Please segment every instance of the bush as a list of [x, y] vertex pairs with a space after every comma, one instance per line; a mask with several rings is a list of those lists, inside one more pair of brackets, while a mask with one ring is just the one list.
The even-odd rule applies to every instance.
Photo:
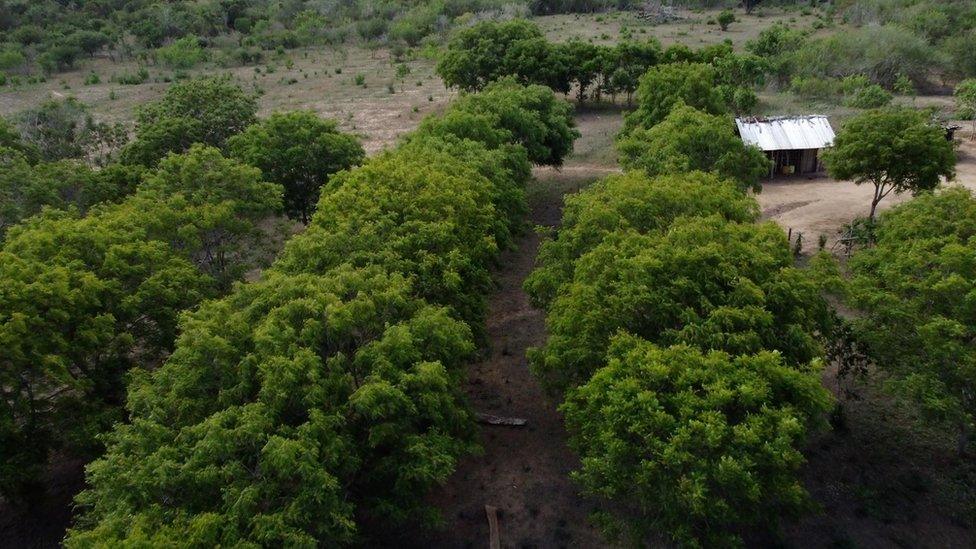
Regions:
[[166, 66], [173, 69], [188, 69], [198, 64], [206, 59], [206, 53], [200, 45], [199, 40], [193, 36], [185, 36], [167, 46], [157, 49], [155, 53], [157, 58]]
[[641, 77], [637, 93], [638, 108], [626, 116], [625, 131], [637, 127], [649, 128], [662, 121], [679, 102], [709, 114], [724, 114], [727, 110], [724, 99], [717, 86], [715, 70], [712, 65], [699, 63], [694, 64], [680, 63], [655, 66]]
[[716, 20], [722, 31], [726, 31], [731, 24], [736, 21], [734, 13], [728, 9], [721, 11]]
[[889, 104], [893, 98], [892, 94], [876, 84], [857, 89], [854, 93], [845, 99], [845, 105], [852, 107], [866, 109], [877, 108], [885, 106]]

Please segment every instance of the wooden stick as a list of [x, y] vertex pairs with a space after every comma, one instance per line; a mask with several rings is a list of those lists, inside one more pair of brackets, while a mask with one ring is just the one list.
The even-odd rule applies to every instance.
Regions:
[[488, 518], [490, 534], [489, 547], [491, 549], [500, 549], [500, 538], [498, 526], [497, 509], [496, 507], [489, 505], [485, 505], [485, 510]]
[[491, 425], [514, 426], [526, 426], [527, 420], [523, 418], [509, 417], [505, 417], [482, 413], [476, 413], [475, 415], [478, 422]]

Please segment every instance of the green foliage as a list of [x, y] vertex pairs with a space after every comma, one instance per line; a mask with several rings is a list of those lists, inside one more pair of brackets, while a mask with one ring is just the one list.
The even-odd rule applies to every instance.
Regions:
[[976, 200], [968, 190], [955, 187], [933, 194], [926, 193], [881, 215], [874, 230], [875, 244], [856, 252], [849, 262], [852, 277], [848, 289], [849, 303], [864, 314], [854, 319], [853, 324], [858, 340], [877, 366], [889, 376], [887, 387], [897, 394], [916, 402], [926, 418], [957, 426], [960, 434], [960, 452], [965, 451], [976, 414], [976, 406], [972, 397], [976, 388], [976, 349], [973, 345], [974, 323], [972, 313], [976, 258]]
[[737, 20], [734, 14], [731, 9], [726, 9], [719, 13], [716, 20], [720, 27], [722, 31], [726, 31], [731, 24]]
[[185, 36], [169, 45], [156, 50], [157, 59], [166, 66], [173, 69], [188, 69], [200, 63], [206, 59], [206, 53], [199, 43], [198, 38], [191, 36]]
[[727, 110], [723, 97], [717, 88], [716, 72], [713, 66], [702, 63], [681, 63], [655, 66], [641, 78], [637, 92], [638, 108], [626, 116], [626, 130], [640, 127], [649, 128], [662, 121], [679, 102], [709, 114], [724, 114]]
[[652, 176], [662, 174], [692, 171], [711, 171], [724, 178], [735, 180], [743, 189], [762, 190], [758, 180], [770, 172], [770, 163], [763, 152], [755, 147], [745, 145], [736, 133], [731, 119], [723, 115], [709, 115], [679, 102], [660, 123], [648, 129], [639, 128], [622, 136], [617, 143], [621, 164], [626, 169], [640, 169]]
[[95, 121], [88, 112], [87, 106], [73, 98], [63, 100], [51, 100], [43, 102], [37, 107], [23, 111], [14, 117], [14, 121], [21, 137], [22, 142], [42, 160], [52, 161], [64, 159], [84, 157], [96, 160], [105, 154], [109, 154], [123, 144], [126, 138], [124, 126], [112, 125]]
[[364, 534], [357, 525], [361, 518], [397, 523], [431, 519], [422, 496], [452, 472], [458, 457], [471, 448], [471, 419], [463, 406], [458, 388], [462, 362], [473, 351], [468, 328], [439, 309], [411, 296], [410, 285], [400, 275], [344, 267], [319, 275], [272, 275], [257, 284], [246, 285], [226, 299], [210, 303], [185, 318], [175, 353], [158, 372], [136, 375], [127, 402], [135, 422], [117, 427], [110, 436], [108, 455], [89, 466], [89, 482], [95, 487], [78, 498], [87, 511], [66, 541], [68, 547], [143, 541], [152, 545], [215, 544], [348, 545]]
[[13, 150], [0, 148], [0, 238], [7, 228], [30, 216], [39, 213], [45, 206], [60, 209], [73, 209], [82, 214], [96, 204], [119, 200], [132, 192], [140, 176], [141, 170], [132, 170], [118, 165], [94, 172], [87, 166], [75, 160], [65, 160], [54, 162], [42, 162], [30, 167], [23, 155]]
[[[957, 110], [960, 111], [976, 113], [976, 78], [972, 78], [963, 81], [958, 84], [954, 90], [954, 94]], [[976, 117], [972, 117], [975, 130], [976, 128]]]
[[819, 427], [832, 399], [821, 385], [815, 368], [797, 370], [771, 351], [735, 356], [714, 350], [707, 353], [682, 345], [662, 348], [634, 336], [620, 335], [611, 343], [606, 365], [582, 386], [569, 392], [563, 407], [572, 443], [581, 456], [582, 466], [573, 476], [589, 492], [640, 510], [626, 525], [645, 535], [649, 526], [666, 533], [683, 547], [741, 546], [740, 531], [749, 528], [774, 529], [779, 520], [794, 516], [807, 507], [808, 496], [795, 475], [804, 461], [800, 450], [811, 427]]
[[537, 259], [537, 267], [526, 280], [525, 288], [536, 307], [548, 308], [557, 295], [563, 293], [562, 286], [571, 282], [577, 260], [595, 247], [612, 233], [627, 230], [643, 234], [655, 234], [667, 230], [676, 218], [688, 216], [717, 214], [730, 221], [749, 222], [758, 219], [759, 209], [754, 199], [744, 196], [731, 182], [722, 180], [711, 174], [695, 173], [670, 174], [651, 178], [639, 171], [608, 177], [592, 185], [585, 190], [567, 197], [560, 227], [555, 235], [543, 241]]
[[545, 346], [530, 353], [532, 369], [549, 384], [561, 390], [586, 381], [601, 365], [610, 337], [622, 330], [662, 346], [686, 343], [706, 349], [722, 350], [734, 355], [755, 353], [765, 349], [779, 351], [789, 365], [803, 365], [819, 355], [820, 347], [813, 334], [828, 322], [825, 303], [818, 297], [818, 288], [793, 267], [793, 260], [783, 231], [772, 222], [760, 225], [731, 223], [716, 215], [709, 217], [677, 218], [665, 233], [640, 234], [625, 229], [610, 234], [575, 263], [572, 281], [563, 285], [548, 309], [547, 322], [549, 337]]
[[479, 90], [501, 77], [515, 75], [523, 82], [540, 83], [533, 71], [554, 69], [554, 67], [544, 67], [549, 56], [548, 44], [539, 28], [534, 24], [524, 20], [513, 20], [502, 22], [485, 21], [456, 32], [438, 63], [436, 70], [447, 86], [470, 90]]
[[850, 96], [846, 98], [845, 103], [847, 106], [864, 109], [878, 108], [883, 107], [889, 104], [893, 98], [893, 95], [877, 84], [871, 84], [866, 86], [858, 88]]
[[505, 78], [491, 84], [480, 93], [462, 96], [451, 107], [452, 111], [486, 116], [495, 128], [510, 132], [512, 140], [526, 149], [529, 160], [536, 164], [556, 166], [562, 165], [563, 160], [572, 150], [574, 140], [581, 134], [576, 129], [571, 105], [554, 96], [551, 90], [539, 85], [521, 86], [511, 79]]
[[354, 136], [339, 132], [335, 122], [321, 119], [311, 111], [297, 111], [288, 113], [277, 113], [249, 127], [242, 133], [228, 139], [228, 147], [232, 155], [251, 165], [260, 168], [265, 178], [283, 186], [285, 211], [288, 216], [307, 224], [319, 196], [319, 188], [327, 182], [332, 174], [361, 163], [365, 155], [362, 147]]
[[161, 99], [140, 109], [137, 116], [136, 139], [121, 152], [122, 161], [151, 167], [168, 153], [181, 153], [195, 142], [222, 148], [230, 136], [237, 134], [256, 121], [257, 104], [255, 98], [228, 78], [218, 77], [179, 82], [169, 87]]
[[[534, 92], [522, 96], [513, 88], [495, 98], [512, 104], [451, 109], [389, 151], [379, 154], [361, 166], [334, 174], [323, 187], [318, 207], [306, 232], [291, 239], [281, 257], [258, 282], [238, 285], [233, 293], [184, 316], [175, 351], [160, 369], [134, 372], [128, 399], [131, 422], [117, 425], [107, 439], [108, 454], [88, 467], [90, 488], [77, 499], [84, 513], [66, 540], [67, 547], [137, 543], [158, 544], [343, 546], [364, 544], [387, 526], [431, 524], [437, 514], [425, 501], [426, 492], [453, 473], [459, 457], [473, 448], [471, 417], [460, 389], [464, 363], [475, 349], [472, 331], [482, 331], [484, 297], [490, 287], [489, 268], [519, 225], [525, 208], [523, 186], [529, 174], [528, 155], [511, 129], [487, 126], [500, 113], [551, 109], [552, 103]], [[512, 102], [513, 97], [533, 97], [533, 103]]]
[[[280, 207], [280, 187], [260, 181], [258, 170], [226, 160], [215, 150], [197, 146], [183, 156], [171, 156], [162, 163], [158, 171], [147, 176], [134, 195], [117, 204], [98, 206], [83, 218], [72, 212], [47, 211], [8, 231], [0, 256], [0, 359], [5, 365], [0, 383], [12, 390], [0, 405], [0, 435], [5, 451], [0, 465], [5, 471], [1, 490], [16, 497], [21, 486], [35, 477], [52, 447], [84, 452], [94, 449], [96, 435], [119, 419], [126, 372], [132, 367], [153, 365], [166, 355], [174, 340], [178, 313], [225, 288], [253, 264], [251, 256], [258, 223]], [[118, 170], [86, 177], [106, 184], [132, 177]], [[60, 171], [51, 176], [66, 176], [68, 166], [43, 167]]]
[[920, 112], [909, 109], [889, 109], [869, 111], [849, 120], [838, 134], [832, 147], [824, 152], [823, 159], [831, 176], [838, 179], [853, 180], [855, 184], [871, 183], [875, 188], [869, 217], [873, 219], [878, 203], [891, 192], [898, 194], [909, 191], [914, 194], [935, 188], [942, 178], [953, 178], [956, 159], [952, 143], [946, 140], [943, 129], [929, 123]]

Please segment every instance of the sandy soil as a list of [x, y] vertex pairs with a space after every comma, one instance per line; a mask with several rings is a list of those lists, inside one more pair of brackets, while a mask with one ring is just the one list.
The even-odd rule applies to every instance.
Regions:
[[[786, 230], [792, 229], [795, 238], [797, 232], [803, 233], [803, 251], [810, 252], [816, 249], [819, 235], [824, 234], [828, 239], [828, 248], [834, 245], [843, 226], [858, 216], [866, 216], [869, 212], [873, 189], [870, 185], [855, 185], [851, 182], [834, 180], [825, 176], [780, 178], [764, 183], [762, 192], [755, 196], [763, 209], [763, 218], [775, 220]], [[959, 142], [959, 159], [956, 178], [952, 183], [976, 190], [976, 142], [969, 139], [968, 133], [963, 133]], [[911, 198], [911, 194], [889, 195], [879, 205], [879, 212]]]

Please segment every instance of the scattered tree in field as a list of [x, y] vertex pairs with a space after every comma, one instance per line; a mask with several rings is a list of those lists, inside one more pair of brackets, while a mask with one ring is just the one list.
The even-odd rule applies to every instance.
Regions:
[[535, 24], [524, 20], [513, 20], [503, 22], [485, 21], [456, 32], [449, 43], [446, 51], [438, 63], [436, 70], [448, 87], [458, 87], [465, 90], [479, 90], [502, 77], [514, 75], [524, 82], [539, 83], [537, 70], [549, 71], [557, 68], [545, 66], [549, 57], [549, 47], [542, 33]]
[[711, 65], [700, 63], [681, 63], [655, 66], [641, 78], [637, 93], [638, 108], [627, 116], [625, 129], [640, 127], [649, 128], [662, 121], [679, 102], [709, 114], [724, 114], [728, 109], [717, 86], [715, 69]]
[[332, 174], [360, 163], [366, 154], [355, 136], [339, 132], [334, 121], [321, 119], [311, 111], [297, 111], [289, 113], [277, 113], [249, 127], [242, 133], [228, 139], [228, 148], [234, 156], [249, 164], [260, 168], [266, 179], [283, 186], [285, 211], [288, 216], [307, 224], [318, 200], [319, 188], [327, 182]]
[[761, 190], [760, 178], [769, 173], [770, 164], [764, 153], [756, 147], [745, 145], [735, 132], [732, 120], [724, 115], [710, 115], [679, 103], [660, 123], [648, 129], [639, 128], [621, 136], [617, 143], [621, 165], [627, 169], [641, 169], [651, 176], [690, 171], [711, 171], [725, 178], [734, 180], [744, 189]]
[[746, 528], [774, 529], [780, 519], [795, 516], [807, 507], [808, 497], [796, 474], [804, 460], [800, 451], [811, 429], [821, 426], [832, 401], [828, 392], [822, 387], [814, 366], [799, 369], [786, 363], [781, 355], [769, 351], [736, 356], [717, 351], [705, 353], [684, 345], [662, 348], [634, 336], [622, 335], [613, 340], [604, 365], [583, 386], [570, 391], [562, 407], [573, 446], [579, 452], [582, 464], [573, 477], [589, 492], [634, 509], [623, 526], [642, 538], [652, 527], [687, 547], [737, 546], [742, 543], [739, 533]]
[[[0, 255], [0, 362], [6, 365], [0, 373], [0, 385], [10, 390], [0, 402], [0, 436], [5, 450], [0, 465], [5, 472], [0, 490], [14, 497], [39, 474], [52, 447], [86, 454], [96, 447], [95, 436], [120, 419], [126, 372], [132, 367], [156, 364], [172, 347], [179, 312], [224, 289], [252, 265], [257, 223], [280, 208], [280, 187], [260, 181], [260, 171], [222, 158], [217, 150], [198, 146], [182, 156], [170, 156], [140, 186], [136, 193], [118, 204], [99, 206], [87, 215], [50, 210], [8, 230]], [[104, 181], [127, 180], [126, 174], [109, 173]]]
[[875, 228], [875, 245], [857, 251], [849, 262], [852, 278], [847, 288], [850, 304], [862, 312], [853, 322], [858, 341], [879, 368], [890, 376], [886, 386], [897, 394], [915, 401], [926, 418], [958, 427], [960, 454], [968, 448], [976, 414], [976, 346], [973, 342], [976, 335], [976, 323], [971, 314], [972, 295], [976, 295], [976, 252], [972, 245], [976, 232], [976, 200], [970, 191], [955, 187], [936, 193], [922, 195], [881, 215]]
[[832, 147], [824, 152], [823, 159], [832, 178], [853, 180], [855, 184], [871, 183], [874, 187], [869, 216], [873, 221], [879, 202], [893, 192], [897, 194], [908, 191], [914, 194], [935, 188], [942, 178], [950, 179], [954, 176], [955, 156], [952, 143], [946, 140], [942, 129], [927, 122], [921, 113], [907, 109], [887, 109], [867, 112], [850, 119], [838, 134]]
[[228, 78], [216, 77], [182, 82], [172, 85], [161, 99], [142, 108], [137, 115], [136, 139], [122, 151], [122, 160], [129, 163], [136, 163], [151, 167], [168, 153], [179, 153], [188, 149], [191, 144], [200, 143], [222, 148], [230, 136], [237, 134], [256, 121], [257, 104], [255, 99]]
[[559, 229], [552, 237], [543, 241], [537, 259], [537, 267], [528, 277], [524, 285], [535, 306], [547, 309], [555, 297], [562, 292], [561, 287], [572, 281], [576, 261], [614, 232], [628, 230], [643, 234], [665, 232], [678, 217], [700, 215], [716, 215], [733, 222], [750, 222], [758, 219], [759, 209], [755, 200], [741, 193], [733, 182], [720, 179], [714, 175], [696, 172], [664, 175], [652, 178], [638, 170], [608, 177], [575, 194], [567, 196]]
[[976, 78], [972, 78], [960, 82], [956, 87], [954, 93], [957, 105], [957, 109], [963, 110], [968, 114], [972, 121], [973, 132], [970, 139], [976, 139]]
[[719, 13], [716, 19], [722, 31], [727, 31], [729, 27], [732, 23], [736, 21], [736, 18], [734, 14], [731, 9], [726, 9]]

